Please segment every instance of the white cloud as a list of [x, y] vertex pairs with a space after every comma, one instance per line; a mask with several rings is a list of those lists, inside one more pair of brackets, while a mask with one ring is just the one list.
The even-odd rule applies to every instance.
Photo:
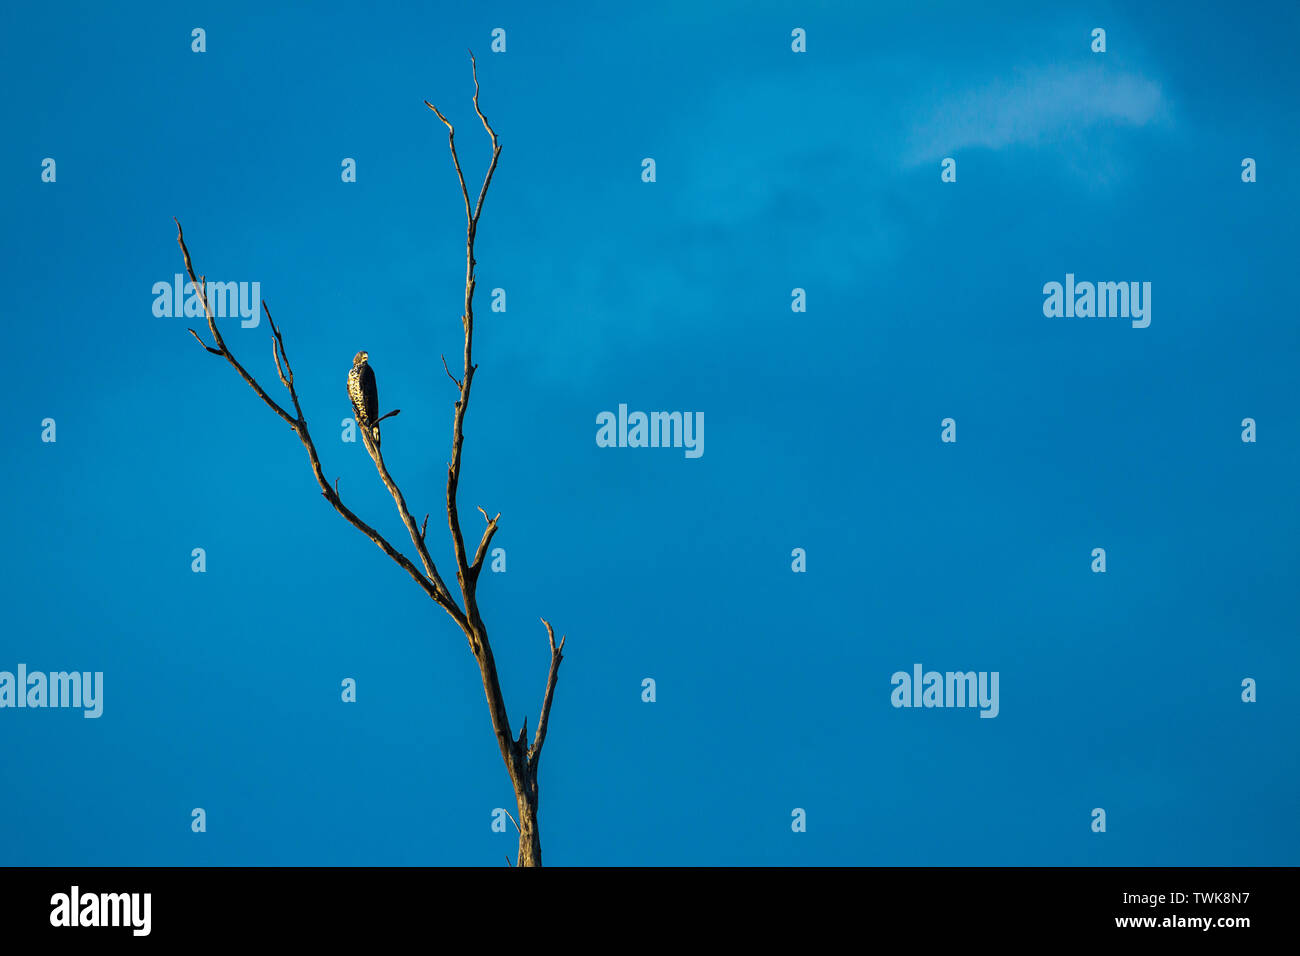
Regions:
[[1168, 108], [1159, 85], [1141, 75], [1113, 72], [1100, 65], [1085, 69], [1059, 67], [1023, 73], [1014, 81], [999, 80], [942, 101], [911, 132], [905, 154], [907, 166], [932, 162], [968, 147], [996, 149], [1019, 144], [1034, 144], [1046, 141], [1075, 143], [1090, 128], [1099, 125], [1141, 127], [1165, 120]]

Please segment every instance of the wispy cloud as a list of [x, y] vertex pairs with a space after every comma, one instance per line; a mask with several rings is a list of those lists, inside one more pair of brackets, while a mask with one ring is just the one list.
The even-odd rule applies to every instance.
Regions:
[[[1088, 137], [1165, 122], [1170, 108], [1159, 84], [1139, 74], [1096, 67], [1027, 67], [1000, 80], [987, 73], [938, 93], [928, 79], [943, 73], [937, 54], [928, 52], [821, 66], [814, 74], [729, 75], [714, 78], [672, 112], [654, 142], [660, 182], [652, 185], [586, 186], [588, 202], [619, 224], [590, 235], [565, 270], [563, 291], [549, 293], [556, 313], [544, 326], [519, 328], [504, 347], [518, 349], [520, 365], [561, 382], [575, 375], [575, 363], [593, 374], [619, 355], [689, 338], [697, 343], [777, 324], [789, 315], [780, 305], [759, 316], [736, 308], [737, 289], [770, 284], [769, 295], [785, 295], [796, 285], [849, 290], [886, 279], [904, 258], [931, 239], [937, 208], [926, 191], [899, 185], [930, 163], [937, 184], [940, 158], [974, 148], [997, 149], [1027, 143], [1062, 151], [1061, 167], [1084, 183], [1102, 187], [1123, 175], [1124, 153], [1088, 147]], [[512, 274], [546, 289], [556, 265], [550, 257], [528, 255], [512, 266]], [[563, 340], [570, 357], [556, 363], [531, 361]], [[774, 266], [756, 273], [752, 264], [759, 255]], [[643, 205], [645, 195], [654, 195], [654, 211]]]
[[1167, 119], [1168, 105], [1157, 82], [1133, 73], [1115, 73], [1099, 65], [1087, 68], [1056, 67], [1023, 73], [1013, 81], [999, 80], [940, 101], [912, 130], [905, 155], [907, 166], [928, 163], [968, 147], [996, 149], [1014, 145], [1050, 142], [1058, 145], [1076, 142], [1095, 126], [1141, 127]]

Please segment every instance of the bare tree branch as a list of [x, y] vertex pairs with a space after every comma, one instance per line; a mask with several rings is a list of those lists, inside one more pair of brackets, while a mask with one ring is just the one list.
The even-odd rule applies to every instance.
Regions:
[[474, 249], [479, 219], [488, 190], [497, 165], [501, 149], [497, 135], [483, 113], [478, 103], [479, 87], [475, 60], [471, 51], [471, 63], [475, 86], [474, 107], [491, 139], [492, 156], [479, 193], [477, 204], [472, 212], [453, 137], [449, 132], [449, 144], [464, 196], [467, 220], [466, 259], [466, 277], [463, 315], [464, 339], [463, 374], [460, 385], [460, 398], [454, 407], [452, 458], [448, 466], [447, 491], [446, 495], [449, 524], [458, 570], [458, 576], [468, 615], [473, 621], [477, 616], [474, 582], [477, 575], [472, 575], [466, 553], [457, 507], [457, 491], [460, 475], [464, 435], [464, 419], [468, 409], [473, 377], [477, 367], [472, 363], [473, 323], [473, 298], [476, 282]]
[[471, 581], [476, 581], [479, 575], [492, 538], [497, 530], [500, 513], [489, 519], [485, 511], [480, 506], [478, 510], [483, 514], [487, 524], [470, 568]]
[[449, 144], [453, 161], [458, 177], [464, 201], [467, 219], [470, 215], [469, 200], [464, 176], [460, 166], [459, 159], [454, 142], [454, 127], [446, 117], [432, 104], [426, 100], [425, 105], [436, 114], [441, 121], [446, 125], [449, 133]]
[[515, 789], [521, 817], [518, 866], [541, 865], [541, 849], [537, 826], [537, 780], [525, 740], [513, 737], [496, 670], [490, 642], [477, 605], [477, 582], [483, 559], [496, 528], [496, 519], [490, 521], [472, 563], [467, 555], [458, 511], [457, 494], [461, 471], [465, 419], [476, 369], [472, 354], [474, 325], [473, 298], [476, 286], [475, 243], [479, 219], [501, 152], [498, 136], [478, 104], [479, 89], [476, 60], [470, 52], [475, 89], [474, 108], [492, 142], [492, 155], [473, 209], [454, 138], [454, 126], [434, 105], [424, 101], [448, 129], [448, 143], [466, 211], [466, 275], [462, 319], [464, 342], [462, 377], [456, 381], [460, 394], [454, 405], [452, 453], [447, 472], [446, 502], [449, 528], [468, 627], [467, 633], [479, 667], [497, 742]]
[[277, 342], [277, 338], [273, 336], [272, 340], [273, 350], [273, 357], [275, 361], [276, 369], [282, 384], [287, 390], [290, 386], [289, 382], [286, 378], [281, 366], [279, 351]]
[[[262, 400], [290, 425], [306, 449], [314, 476], [322, 490], [322, 494], [342, 517], [373, 541], [380, 549], [400, 566], [432, 597], [441, 604], [444, 600], [435, 583], [428, 578], [378, 532], [357, 516], [342, 503], [336, 487], [331, 487], [324, 475], [317, 451], [301, 411], [287, 356], [283, 351], [283, 341], [264, 302], [263, 307], [272, 326], [278, 348], [284, 356], [284, 365], [288, 372], [287, 388], [299, 417], [293, 418], [277, 403], [268, 396], [265, 391], [238, 361], [226, 345], [217, 327], [206, 294], [205, 284], [196, 278], [181, 227], [177, 220], [178, 232], [177, 240], [182, 251], [187, 272], [193, 285], [199, 292], [210, 330], [217, 347], [207, 351], [223, 356]], [[461, 614], [459, 609], [452, 603], [456, 616]]]
[[[216, 349], [215, 353], [223, 356], [261, 399], [289, 425], [296, 429], [298, 424], [297, 420], [291, 416], [277, 403], [269, 397], [265, 391], [234, 357], [227, 348], [217, 327], [206, 294], [206, 283], [196, 278], [188, 250], [184, 242], [183, 233], [179, 221], [175, 219], [178, 229], [178, 242], [183, 253], [186, 270], [195, 289], [200, 291], [201, 300]], [[209, 347], [210, 352], [215, 351]]]
[[[284, 349], [283, 338], [270, 313], [264, 299], [261, 304], [273, 332], [273, 355], [278, 354], [276, 361], [278, 373], [280, 370], [280, 359], [283, 359], [284, 370], [281, 374], [281, 379], [287, 389], [291, 389], [293, 381], [293, 372]], [[288, 377], [287, 383], [283, 377], [286, 372]]]
[[497, 158], [500, 151], [497, 135], [485, 116], [479, 106], [479, 85], [476, 68], [476, 62], [471, 50], [470, 52], [473, 76], [475, 87], [473, 102], [476, 111], [485, 129], [491, 138], [493, 147], [493, 157], [481, 188], [476, 207], [472, 219], [472, 224], [476, 227], [479, 219], [491, 179], [496, 167]]
[[439, 603], [459, 622], [460, 612], [441, 577], [427, 548], [424, 535], [419, 530], [410, 512], [403, 495], [387, 468], [380, 450], [373, 442], [364, 429], [362, 435], [365, 446], [376, 466], [381, 480], [396, 503], [399, 513], [430, 579], [434, 582], [442, 597]]
[[[418, 527], [368, 428], [361, 429], [364, 444], [394, 502], [419, 557], [424, 572], [342, 503], [336, 478], [332, 488], [325, 476], [300, 403], [293, 373], [279, 329], [263, 301], [262, 305], [273, 332], [273, 357], [278, 377], [290, 396], [294, 415], [272, 399], [232, 353], [221, 336], [208, 302], [205, 279], [196, 278], [179, 223], [177, 237], [191, 282], [200, 294], [214, 346], [208, 346], [194, 330], [188, 330], [207, 352], [224, 357], [261, 400], [293, 429], [306, 450], [313, 473], [324, 497], [341, 516], [373, 541], [452, 617], [467, 639], [479, 667], [494, 734], [515, 792], [520, 819], [506, 811], [519, 834], [519, 854], [511, 866], [541, 866], [541, 849], [537, 818], [538, 799], [537, 762], [544, 742], [565, 639], [556, 645], [552, 627], [544, 620], [552, 654], [541, 715], [532, 745], [528, 744], [528, 726], [525, 718], [518, 737], [513, 737], [488, 635], [477, 605], [477, 581], [501, 515], [490, 518], [480, 506], [486, 525], [472, 561], [468, 558], [461, 529], [457, 499], [464, 439], [464, 425], [476, 366], [472, 359], [477, 226], [501, 151], [497, 135], [480, 107], [476, 62], [471, 51], [475, 111], [491, 139], [492, 156], [473, 208], [454, 140], [454, 126], [432, 103], [424, 102], [447, 127], [449, 148], [462, 194], [466, 216], [466, 272], [462, 320], [464, 343], [462, 378], [452, 375], [443, 356], [443, 368], [460, 393], [454, 405], [451, 461], [447, 465], [446, 508], [463, 608], [454, 601], [426, 546], [429, 513]], [[398, 409], [381, 416], [378, 421], [400, 414]]]
[[567, 636], [562, 636], [558, 645], [555, 641], [552, 625], [544, 619], [542, 621], [547, 631], [551, 654], [551, 661], [543, 703], [531, 752], [531, 771], [535, 776], [548, 726], [548, 722], [564, 646]]

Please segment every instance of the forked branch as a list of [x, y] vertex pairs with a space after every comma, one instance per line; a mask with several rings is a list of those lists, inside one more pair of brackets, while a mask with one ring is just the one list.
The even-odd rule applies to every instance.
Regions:
[[[332, 486], [326, 479], [303, 413], [283, 338], [267, 307], [262, 303], [272, 330], [272, 350], [277, 376], [290, 398], [293, 414], [274, 400], [236, 358], [221, 335], [208, 302], [204, 278], [196, 277], [179, 222], [177, 238], [190, 280], [199, 292], [213, 345], [208, 346], [194, 329], [188, 330], [207, 352], [223, 357], [263, 402], [293, 429], [306, 450], [312, 471], [324, 497], [341, 516], [373, 541], [452, 617], [466, 636], [480, 670], [494, 733], [514, 789], [520, 815], [515, 824], [519, 832], [519, 854], [513, 866], [535, 866], [541, 863], [537, 818], [537, 767], [546, 734], [565, 638], [556, 643], [553, 628], [544, 620], [552, 653], [541, 713], [531, 746], [527, 739], [527, 720], [523, 722], [518, 738], [513, 738], [489, 639], [477, 605], [477, 583], [501, 516], [490, 517], [480, 506], [486, 525], [472, 559], [467, 554], [458, 511], [458, 495], [464, 440], [464, 425], [476, 366], [473, 362], [473, 300], [476, 284], [475, 240], [479, 221], [501, 150], [498, 136], [480, 107], [476, 62], [471, 51], [475, 111], [491, 140], [492, 155], [476, 200], [472, 205], [454, 138], [454, 126], [432, 103], [424, 101], [446, 126], [450, 150], [466, 213], [466, 268], [462, 323], [464, 338], [462, 373], [458, 379], [443, 360], [444, 370], [459, 392], [454, 406], [451, 458], [447, 465], [446, 500], [448, 523], [463, 606], [455, 601], [440, 574], [426, 545], [428, 514], [418, 526], [368, 429], [362, 429], [363, 441], [414, 545], [423, 571], [341, 502], [337, 479]], [[380, 421], [400, 413], [396, 410], [379, 417]]]
[[424, 574], [380, 533], [353, 513], [342, 501], [337, 488], [326, 479], [317, 449], [311, 436], [300, 403], [282, 336], [264, 301], [262, 306], [272, 330], [273, 353], [281, 382], [289, 394], [295, 412], [292, 416], [278, 403], [273, 400], [230, 350], [218, 328], [206, 294], [206, 282], [196, 276], [179, 221], [175, 220], [178, 228], [177, 240], [183, 254], [186, 271], [201, 301], [215, 347], [207, 346], [193, 329], [188, 330], [207, 351], [225, 358], [228, 362], [261, 399], [294, 430], [307, 452], [311, 468], [324, 497], [341, 516], [369, 538], [459, 622], [463, 615], [447, 593], [439, 578]]

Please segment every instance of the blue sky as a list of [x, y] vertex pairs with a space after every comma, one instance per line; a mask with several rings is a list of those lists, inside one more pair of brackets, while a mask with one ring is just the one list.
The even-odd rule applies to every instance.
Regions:
[[[8, 864], [502, 864], [516, 841], [490, 829], [493, 807], [514, 807], [471, 655], [451, 620], [319, 497], [300, 444], [223, 362], [198, 350], [182, 319], [154, 317], [152, 287], [183, 270], [171, 217], [180, 218], [197, 268], [213, 281], [256, 281], [281, 326], [324, 466], [351, 507], [399, 544], [404, 530], [362, 447], [340, 441], [351, 355], [368, 349], [385, 409], [384, 455], [448, 574], [452, 559], [439, 513], [454, 394], [438, 357], [459, 355], [464, 221], [443, 127], [420, 101], [430, 98], [455, 121], [468, 177], [478, 178], [489, 152], [472, 110], [467, 46], [478, 54], [483, 105], [504, 147], [479, 234], [478, 372], [467, 427], [461, 510], [501, 511], [507, 573], [484, 575], [480, 595], [513, 724], [536, 721], [549, 660], [541, 615], [569, 636], [540, 780], [543, 852], [547, 864], [1297, 864], [1297, 614], [1296, 188], [1288, 171], [1297, 144], [1294, 4], [1191, 11], [1184, 4], [1019, 6], [717, 3], [574, 7], [562, 17], [533, 5], [273, 4], [8, 5], [0, 15], [4, 274], [9, 413], [4, 420], [0, 669], [103, 671], [105, 713], [1, 709], [0, 862]], [[1044, 317], [1042, 286], [1065, 277], [1152, 282], [1152, 323]], [[596, 447], [596, 414], [619, 407], [703, 412], [706, 452]], [[890, 675], [913, 667], [1000, 673], [1000, 711], [892, 708]], [[267, 328], [224, 321], [226, 342], [278, 397]], [[507, 312], [489, 312], [486, 292], [506, 288]], [[191, 808], [207, 810], [207, 833], [190, 832]], [[957, 159], [957, 183], [940, 182], [942, 158]], [[340, 702], [342, 678], [358, 681], [358, 702]], [[1241, 182], [1242, 157], [1258, 161], [1258, 182]], [[1092, 28], [1107, 29], [1107, 52], [1090, 52]], [[507, 30], [506, 53], [489, 51], [492, 28]], [[1258, 442], [1240, 441], [1242, 418], [1257, 420]], [[357, 160], [357, 183], [340, 181], [342, 158]], [[791, 573], [793, 548], [807, 549], [807, 573]], [[793, 28], [807, 30], [808, 52], [790, 51]], [[1090, 572], [1095, 547], [1107, 549], [1107, 573]], [[807, 833], [791, 832], [792, 809], [807, 810]], [[791, 312], [793, 288], [807, 290], [807, 313]], [[192, 28], [206, 29], [207, 52], [191, 52]]]

